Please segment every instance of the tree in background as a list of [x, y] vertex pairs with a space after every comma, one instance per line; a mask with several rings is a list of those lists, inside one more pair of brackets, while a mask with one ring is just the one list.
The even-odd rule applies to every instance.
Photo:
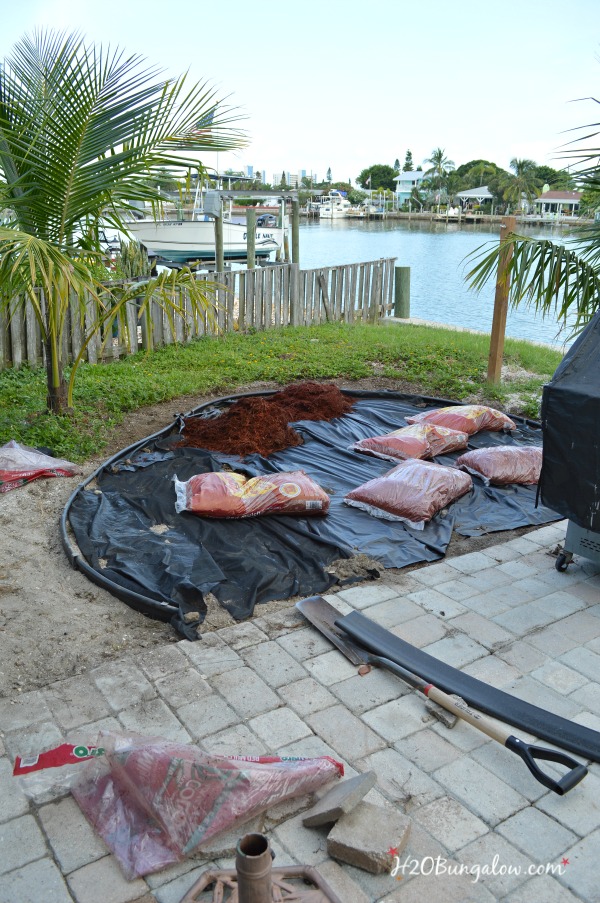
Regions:
[[535, 166], [535, 174], [541, 185], [547, 184], [551, 190], [571, 190], [575, 189], [575, 181], [569, 170], [558, 170], [546, 165]]
[[388, 189], [393, 191], [396, 185], [395, 180], [397, 173], [392, 167], [382, 164], [378, 164], [365, 169], [357, 176], [356, 181], [363, 189], [369, 189], [374, 191], [380, 189]]
[[513, 158], [510, 163], [512, 174], [508, 173], [502, 184], [504, 200], [512, 207], [521, 210], [524, 202], [528, 205], [535, 197], [539, 196], [542, 185], [541, 181], [537, 175], [537, 166], [534, 160]]
[[408, 172], [413, 171], [414, 165], [413, 160], [412, 153], [409, 148], [406, 152], [405, 159], [403, 167], [403, 172]]
[[[228, 111], [205, 84], [188, 84], [185, 76], [167, 80], [140, 57], [88, 44], [79, 35], [42, 31], [20, 39], [0, 73], [0, 208], [8, 212], [8, 223], [0, 228], [0, 307], [8, 308], [16, 300], [30, 302], [45, 346], [49, 411], [60, 414], [73, 405], [74, 376], [89, 341], [98, 331], [110, 336], [117, 317], [123, 317], [128, 300], [141, 297], [140, 315], [144, 315], [153, 296], [171, 318], [173, 310], [181, 311], [179, 290], [184, 287], [196, 311], [206, 310], [212, 304], [189, 270], [168, 272], [130, 290], [103, 286], [95, 273], [103, 258], [99, 234], [100, 222], [127, 233], [122, 211], [132, 210], [132, 202], [146, 202], [159, 209], [161, 173], [191, 168], [203, 171], [197, 160], [179, 154], [242, 147], [246, 142], [239, 131], [230, 129]], [[81, 353], [72, 365], [68, 387], [65, 378], [66, 333], [70, 316], [78, 318], [84, 339]], [[85, 319], [94, 306], [93, 323]]]
[[287, 185], [285, 173], [283, 170], [282, 172], [279, 185], [280, 188], [286, 188]]
[[332, 175], [331, 168], [328, 168], [326, 176], [326, 181], [329, 183], [331, 183], [332, 179]]
[[[577, 229], [564, 245], [545, 239], [538, 239], [512, 234], [491, 252], [481, 247], [471, 256], [475, 264], [466, 277], [474, 288], [480, 289], [496, 274], [500, 255], [505, 255], [507, 277], [510, 281], [510, 301], [513, 306], [524, 304], [532, 306], [543, 315], [553, 314], [564, 329], [568, 318], [573, 315], [572, 335], [580, 332], [600, 308], [600, 223], [595, 221]], [[600, 147], [583, 148], [569, 146], [564, 156], [576, 165], [575, 176], [578, 186], [600, 202]], [[600, 134], [600, 122], [582, 127], [587, 134], [571, 144], [597, 139]]]
[[396, 158], [393, 168], [397, 174], [400, 170], [400, 163], [398, 158]]
[[454, 162], [445, 156], [445, 150], [439, 147], [433, 150], [430, 158], [424, 160], [424, 162], [430, 164], [430, 168], [425, 171], [425, 175], [430, 178], [435, 186], [441, 189], [445, 184], [447, 173], [454, 170], [455, 166]]

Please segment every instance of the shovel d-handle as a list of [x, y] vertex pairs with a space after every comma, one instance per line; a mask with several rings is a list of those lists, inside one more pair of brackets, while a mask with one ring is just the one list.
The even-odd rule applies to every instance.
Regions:
[[[426, 684], [421, 690], [429, 698], [486, 734], [520, 756], [532, 774], [541, 784], [561, 796], [565, 794], [579, 783], [588, 773], [588, 768], [562, 751], [532, 745], [513, 735], [500, 725], [481, 713], [472, 709], [460, 698], [451, 696], [430, 684]], [[557, 780], [540, 769], [536, 760], [543, 760], [567, 767], [569, 771]]]

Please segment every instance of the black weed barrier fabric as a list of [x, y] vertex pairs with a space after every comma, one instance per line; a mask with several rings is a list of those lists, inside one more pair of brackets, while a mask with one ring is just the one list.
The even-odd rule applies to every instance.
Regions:
[[[89, 485], [82, 485], [71, 499], [67, 514], [89, 575], [143, 613], [170, 621], [185, 634], [184, 614], [196, 610], [202, 620], [207, 609], [202, 596], [210, 591], [237, 620], [251, 616], [257, 603], [324, 592], [339, 580], [326, 569], [335, 561], [363, 553], [389, 569], [442, 558], [455, 530], [466, 537], [558, 520], [557, 513], [535, 505], [535, 487], [488, 488], [476, 478], [471, 492], [432, 519], [421, 532], [397, 522], [379, 519], [343, 503], [343, 496], [355, 487], [388, 471], [394, 464], [349, 450], [349, 446], [361, 439], [404, 427], [406, 415], [449, 403], [393, 393], [344, 392], [357, 401], [352, 412], [331, 422], [300, 421], [292, 425], [303, 435], [304, 444], [266, 457], [255, 455], [242, 459], [200, 449], [175, 447], [179, 437], [177, 431], [149, 442], [131, 457], [114, 458]], [[174, 475], [182, 482], [199, 473], [222, 470], [225, 464], [250, 477], [269, 473], [302, 469], [329, 493], [332, 502], [326, 517], [265, 516], [240, 520], [210, 519], [175, 511]], [[516, 418], [518, 429], [511, 433], [482, 432], [470, 438], [469, 448], [497, 445], [541, 445], [541, 429], [534, 423]], [[197, 416], [214, 416], [215, 405], [205, 405], [193, 412]], [[436, 462], [451, 466], [459, 453], [436, 458]]]

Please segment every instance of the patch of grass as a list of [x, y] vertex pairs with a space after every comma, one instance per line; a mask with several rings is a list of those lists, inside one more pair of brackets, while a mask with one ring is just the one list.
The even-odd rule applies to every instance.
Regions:
[[403, 389], [410, 385], [416, 392], [455, 400], [482, 399], [501, 407], [509, 397], [523, 398], [522, 412], [533, 417], [543, 384], [555, 370], [561, 358], [560, 352], [511, 340], [506, 342], [506, 363], [535, 375], [493, 387], [486, 383], [489, 342], [488, 337], [437, 328], [398, 324], [384, 326], [328, 324], [305, 328], [283, 328], [249, 334], [231, 333], [221, 337], [205, 337], [185, 346], [173, 345], [148, 354], [142, 353], [106, 365], [82, 365], [77, 378], [74, 414], [61, 418], [45, 413], [46, 386], [45, 371], [27, 369], [0, 371], [0, 445], [12, 438], [27, 445], [51, 447], [57, 455], [79, 462], [101, 451], [111, 430], [131, 410], [185, 395], [216, 393], [224, 394], [254, 381], [271, 381], [282, 385], [299, 380], [336, 378], [357, 379], [381, 376], [402, 381]]

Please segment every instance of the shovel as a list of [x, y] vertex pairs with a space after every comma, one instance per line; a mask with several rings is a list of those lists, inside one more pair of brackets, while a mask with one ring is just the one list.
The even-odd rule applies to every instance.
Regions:
[[[390, 671], [448, 711], [470, 724], [520, 757], [535, 778], [546, 787], [561, 796], [565, 794], [580, 782], [589, 773], [585, 766], [561, 751], [532, 745], [513, 735], [499, 722], [494, 721], [466, 704], [460, 697], [451, 696], [393, 661], [368, 651], [352, 640], [338, 627], [337, 621], [343, 616], [321, 596], [313, 596], [297, 602], [296, 606], [308, 621], [333, 643], [351, 662], [359, 667], [359, 673], [366, 674], [372, 665], [377, 665]], [[571, 769], [557, 781], [541, 770], [536, 760], [549, 761]]]

